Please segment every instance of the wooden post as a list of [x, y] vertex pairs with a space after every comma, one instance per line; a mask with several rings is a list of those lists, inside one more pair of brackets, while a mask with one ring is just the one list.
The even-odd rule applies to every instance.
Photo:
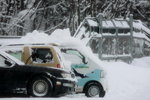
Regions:
[[133, 45], [133, 40], [134, 42], [133, 37], [133, 14], [130, 14], [130, 23], [129, 21], [130, 27], [130, 34], [131, 32], [130, 37], [130, 50], [131, 58], [131, 62], [133, 59], [133, 48], [134, 50]]
[[117, 61], [119, 53], [119, 42], [118, 29], [120, 28], [116, 27], [116, 31], [115, 38], [116, 42], [115, 47], [116, 47], [115, 50], [115, 57], [116, 55], [115, 61]]
[[99, 39], [99, 44], [98, 55], [101, 60], [102, 56], [102, 50], [103, 38], [102, 31], [103, 27], [102, 24], [103, 18], [103, 14], [101, 12], [97, 17], [98, 21], [99, 25], [98, 23], [99, 27], [99, 35], [100, 33], [102, 37], [100, 38]]

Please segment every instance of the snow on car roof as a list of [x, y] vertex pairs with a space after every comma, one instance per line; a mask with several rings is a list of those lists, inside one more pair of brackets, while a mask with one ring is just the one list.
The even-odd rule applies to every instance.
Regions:
[[63, 30], [57, 30], [50, 35], [45, 34], [47, 33], [36, 31], [36, 30], [31, 33], [29, 33], [25, 36], [18, 40], [17, 41], [18, 45], [20, 43], [43, 43], [47, 44], [51, 43], [60, 44], [58, 45], [69, 47], [78, 49], [78, 50], [90, 58], [94, 60], [95, 60], [95, 62], [99, 64], [100, 67], [102, 62], [94, 55], [89, 47], [85, 47], [87, 46], [79, 39], [72, 37], [71, 37], [69, 29], [65, 29]]

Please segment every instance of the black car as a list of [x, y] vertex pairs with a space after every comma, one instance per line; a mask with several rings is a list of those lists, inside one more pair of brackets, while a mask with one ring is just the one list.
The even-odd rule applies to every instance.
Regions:
[[20, 92], [28, 94], [30, 96], [37, 97], [41, 97], [56, 96], [63, 95], [71, 92], [74, 90], [75, 82], [75, 76], [71, 72], [60, 69], [49, 67], [43, 67], [37, 66], [25, 65], [20, 61], [15, 58], [4, 52], [0, 52], [0, 93], [16, 93]]

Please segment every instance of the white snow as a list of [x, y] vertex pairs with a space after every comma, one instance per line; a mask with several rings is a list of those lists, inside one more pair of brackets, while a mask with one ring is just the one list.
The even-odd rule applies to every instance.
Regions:
[[63, 29], [62, 31], [62, 29], [58, 29], [53, 32], [53, 33], [49, 36], [58, 38], [65, 37], [70, 37], [70, 32], [68, 27], [67, 29]]
[[144, 57], [146, 58], [135, 59], [132, 64], [128, 64], [121, 62], [103, 62], [103, 64], [105, 67], [107, 71], [107, 75], [109, 87], [109, 89], [105, 97], [103, 98], [88, 98], [83, 95], [85, 94], [80, 94], [68, 95], [64, 97], [56, 98], [5, 98], [1, 100], [5, 100], [43, 100], [71, 100], [69, 99], [78, 100], [150, 100], [150, 94], [149, 96], [150, 90], [150, 66], [150, 57]]
[[[150, 57], [143, 57], [145, 58], [136, 59], [130, 64], [129, 64], [122, 62], [105, 62], [100, 61], [101, 65], [105, 67], [105, 69], [107, 72], [108, 88], [108, 92], [107, 92], [105, 97], [103, 98], [88, 98], [83, 95], [85, 94], [80, 94], [68, 95], [63, 97], [57, 98], [2, 98], [2, 100], [45, 100], [68, 100], [72, 99], [77, 100], [118, 100], [150, 100], [150, 94], [149, 96], [150, 90]], [[78, 42], [78, 43], [82, 42], [77, 39], [74, 39], [67, 34], [69, 34], [68, 29], [64, 30], [58, 30], [50, 36], [45, 34], [46, 33], [34, 31], [33, 33], [30, 33], [26, 36], [19, 40], [23, 43], [24, 42], [30, 43], [33, 42], [33, 43], [40, 42], [44, 42], [48, 43], [49, 42], [56, 41], [56, 43], [64, 43], [68, 41], [71, 41], [67, 44], [71, 43], [70, 44]], [[80, 45], [82, 49], [82, 46], [83, 44]], [[63, 36], [62, 34], [63, 31]], [[89, 51], [84, 51], [87, 52]]]
[[116, 36], [116, 34], [108, 33], [104, 33], [101, 35], [106, 36]]
[[78, 29], [78, 34], [76, 36], [77, 38], [81, 38], [83, 34], [85, 34], [86, 29], [83, 25], [82, 27]]
[[123, 21], [119, 20], [113, 20], [115, 24], [116, 27], [125, 28], [130, 28], [129, 23], [128, 25], [127, 21], [125, 21], [121, 20]]
[[23, 37], [22, 37], [20, 41], [23, 43], [47, 43], [48, 39], [47, 37], [49, 36], [43, 32], [39, 32], [35, 30], [36, 31], [34, 31], [31, 33], [27, 33], [27, 35]]
[[106, 28], [114, 27], [114, 25], [112, 21], [110, 20], [106, 21], [102, 21], [102, 26]]
[[[145, 68], [144, 65], [147, 62], [144, 62], [144, 59], [136, 59], [137, 62], [141, 62], [145, 63], [140, 65], [134, 61], [133, 62], [131, 65], [121, 62], [105, 62], [104, 65], [106, 66], [107, 70], [109, 88], [109, 92], [108, 93], [104, 99], [118, 100], [149, 100], [150, 98], [150, 96], [147, 94], [150, 93], [149, 87], [150, 89], [149, 81], [150, 83], [150, 77], [149, 72], [150, 74], [150, 68]], [[150, 58], [149, 59], [150, 61]]]
[[[150, 34], [150, 29], [145, 26], [140, 20], [137, 20], [133, 22], [133, 27], [140, 30], [141, 31], [143, 31], [149, 34]], [[150, 41], [150, 40], [144, 33], [140, 32], [136, 33], [133, 33], [134, 37], [137, 37], [144, 38]]]
[[150, 40], [144, 33], [138, 32], [133, 32], [133, 36], [139, 38], [143, 38], [147, 40]]
[[90, 26], [98, 26], [98, 23], [95, 21], [91, 19], [89, 19], [87, 20]]
[[[5, 36], [0, 36], [1, 37], [0, 40], [0, 45], [5, 45], [11, 42], [12, 43], [14, 43], [18, 41], [18, 39], [14, 38], [9, 38], [9, 42], [6, 38], [5, 40]], [[18, 38], [19, 38], [19, 37], [18, 36]]]
[[102, 26], [106, 28], [113, 28], [117, 27], [124, 28], [130, 28], [129, 23], [128, 25], [127, 21], [119, 20], [114, 20], [116, 19], [112, 20], [108, 20], [102, 21]]

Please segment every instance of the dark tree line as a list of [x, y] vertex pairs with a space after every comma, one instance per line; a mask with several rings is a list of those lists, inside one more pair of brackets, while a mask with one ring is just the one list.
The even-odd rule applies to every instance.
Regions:
[[36, 29], [37, 30], [42, 30], [48, 33], [49, 34], [58, 28], [69, 28], [72, 34], [74, 34], [74, 33], [84, 18], [90, 16], [90, 17], [94, 17], [98, 15], [99, 13], [103, 13], [104, 17], [106, 18], [110, 18], [121, 17], [125, 18], [129, 16], [129, 14], [133, 14], [134, 15], [134, 19], [139, 19], [146, 23], [149, 27], [150, 25], [150, 1], [146, 0], [1, 0], [0, 3], [0, 35], [23, 35], [28, 32], [30, 32]]

